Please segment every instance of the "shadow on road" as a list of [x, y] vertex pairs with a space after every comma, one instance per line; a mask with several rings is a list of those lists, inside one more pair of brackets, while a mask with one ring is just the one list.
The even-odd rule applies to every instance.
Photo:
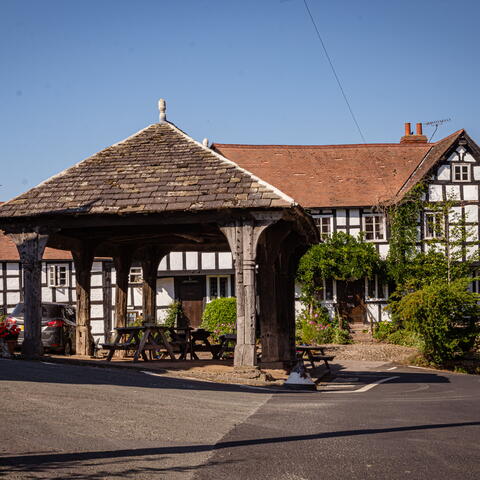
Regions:
[[[159, 456], [204, 452], [247, 446], [303, 441], [320, 440], [327, 440], [333, 438], [396, 433], [414, 431], [468, 427], [480, 427], [480, 421], [476, 422], [469, 422], [430, 424], [385, 428], [364, 429], [324, 432], [313, 434], [251, 439], [220, 442], [216, 444], [206, 444], [149, 448], [97, 451], [70, 453], [59, 453], [7, 456], [0, 457], [0, 475], [22, 472], [41, 472], [53, 469], [66, 469], [81, 465], [85, 467], [85, 462], [124, 459], [129, 459], [143, 457], [156, 457], [149, 459], [141, 459], [141, 461], [155, 461], [161, 463]], [[68, 478], [97, 479], [100, 472], [90, 474], [83, 474], [79, 477], [73, 475]], [[179, 471], [200, 468], [195, 466], [189, 467], [170, 467], [168, 471]], [[158, 472], [163, 469], [152, 468], [152, 470]], [[148, 471], [142, 468], [141, 473]], [[114, 473], [116, 477], [120, 473]], [[138, 469], [134, 469], [139, 473]]]
[[[11, 381], [62, 384], [79, 385], [110, 385], [140, 388], [199, 390], [249, 393], [260, 395], [269, 395], [273, 392], [284, 394], [298, 394], [286, 389], [273, 386], [266, 388], [256, 388], [235, 384], [221, 383], [164, 376], [149, 376], [138, 370], [96, 368], [96, 367], [59, 364], [46, 365], [40, 362], [14, 361], [0, 362], [0, 381]], [[343, 372], [341, 365], [332, 365], [332, 370], [336, 373], [360, 378], [360, 382], [370, 383], [373, 378], [396, 376], [394, 383], [412, 384], [413, 383], [427, 384], [450, 383], [448, 377], [437, 373], [425, 372], [403, 372], [347, 371]], [[4, 364], [8, 362], [8, 368], [1, 368]]]

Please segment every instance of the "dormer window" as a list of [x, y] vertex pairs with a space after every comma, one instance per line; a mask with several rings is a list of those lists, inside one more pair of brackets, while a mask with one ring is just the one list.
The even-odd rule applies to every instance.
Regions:
[[462, 182], [466, 182], [470, 181], [470, 165], [462, 164], [457, 164], [453, 165], [453, 181]]

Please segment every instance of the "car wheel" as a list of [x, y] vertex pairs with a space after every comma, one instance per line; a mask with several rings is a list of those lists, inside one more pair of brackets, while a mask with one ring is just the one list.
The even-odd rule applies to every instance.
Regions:
[[72, 345], [70, 340], [68, 340], [65, 344], [63, 353], [68, 356], [72, 355]]

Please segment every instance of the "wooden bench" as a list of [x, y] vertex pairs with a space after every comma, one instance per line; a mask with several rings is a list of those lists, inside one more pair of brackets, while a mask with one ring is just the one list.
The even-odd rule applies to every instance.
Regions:
[[302, 360], [308, 360], [310, 363], [312, 368], [316, 368], [315, 362], [323, 362], [326, 368], [330, 373], [330, 366], [328, 362], [333, 360], [335, 357], [331, 355], [325, 355], [324, 347], [317, 346], [311, 345], [297, 345], [296, 348], [297, 355], [297, 359]]

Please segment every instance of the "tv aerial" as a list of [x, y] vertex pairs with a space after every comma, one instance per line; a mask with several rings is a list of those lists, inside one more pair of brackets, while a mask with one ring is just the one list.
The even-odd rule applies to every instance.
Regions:
[[445, 119], [438, 120], [426, 122], [422, 122], [424, 126], [434, 126], [435, 128], [429, 140], [430, 143], [437, 130], [439, 126], [451, 121], [451, 118], [447, 118]]

